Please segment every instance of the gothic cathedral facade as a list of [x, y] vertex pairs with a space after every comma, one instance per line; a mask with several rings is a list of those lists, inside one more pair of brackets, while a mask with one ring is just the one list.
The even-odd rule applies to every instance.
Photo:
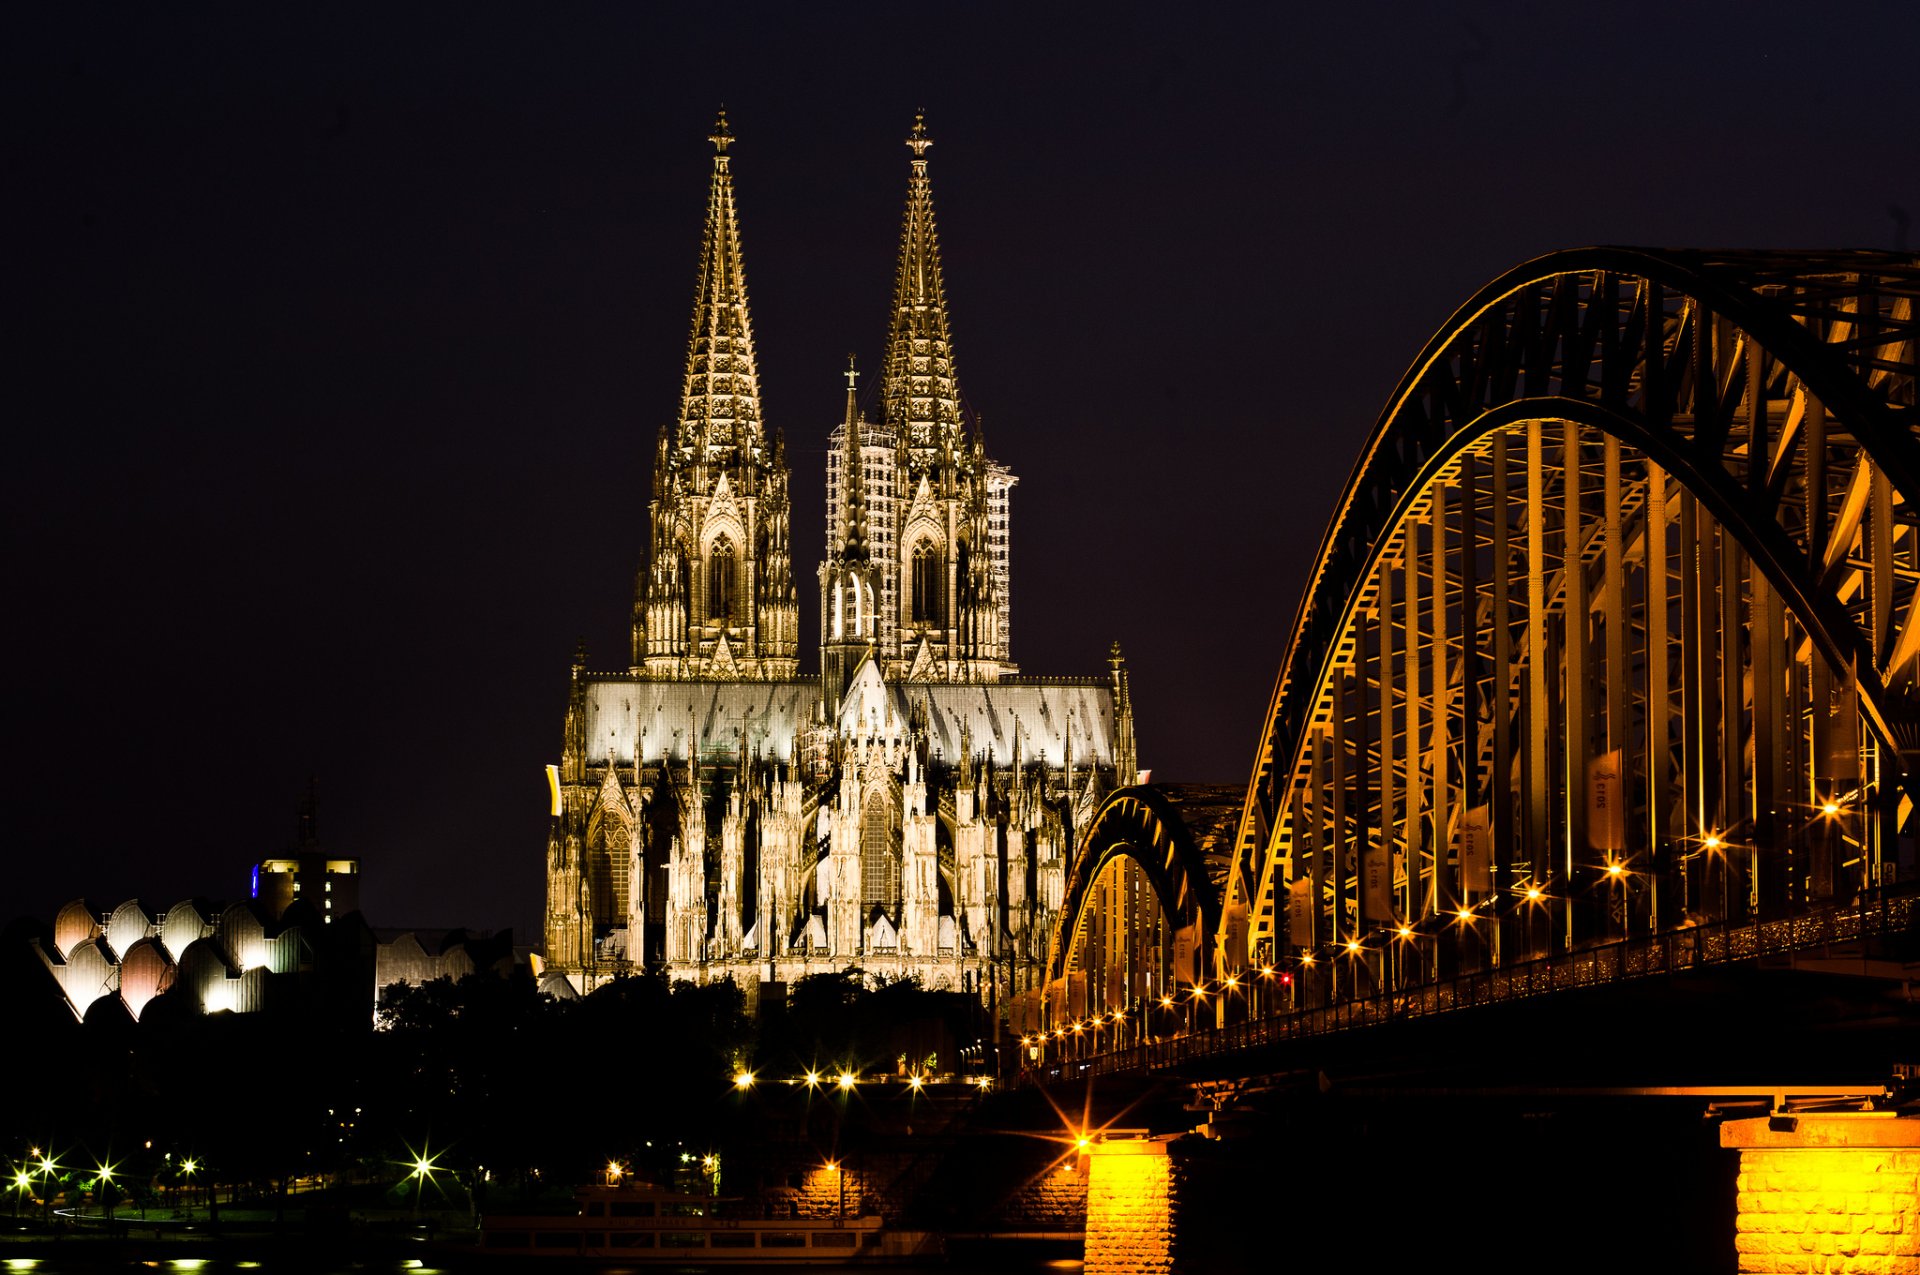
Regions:
[[662, 967], [671, 978], [759, 985], [856, 967], [875, 977], [916, 977], [925, 987], [1011, 994], [1038, 987], [1079, 832], [1112, 786], [1133, 782], [1136, 762], [1126, 668], [1115, 646], [1105, 676], [1023, 678], [1011, 658], [1009, 591], [1012, 472], [989, 456], [955, 374], [923, 121], [916, 120], [877, 423], [861, 413], [856, 374], [849, 369], [846, 407], [829, 445], [827, 554], [820, 568], [820, 675], [802, 677], [785, 442], [763, 419], [729, 151], [733, 139], [723, 113], [711, 140], [715, 149], [680, 411], [656, 443], [647, 558], [635, 584], [630, 663], [622, 672], [589, 671], [583, 650], [573, 660], [561, 758], [550, 770], [552, 817], [547, 850], [546, 965], [583, 988], [625, 971]]

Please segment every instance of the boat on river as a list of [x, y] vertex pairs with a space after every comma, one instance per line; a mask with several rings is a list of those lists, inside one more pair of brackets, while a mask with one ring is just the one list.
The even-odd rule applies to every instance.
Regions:
[[522, 1256], [535, 1259], [590, 1258], [637, 1265], [720, 1266], [842, 1265], [898, 1256], [884, 1234], [880, 1216], [760, 1217], [741, 1201], [676, 1191], [629, 1179], [584, 1187], [576, 1193], [576, 1210], [572, 1213], [484, 1215], [480, 1227], [480, 1250], [491, 1257]]

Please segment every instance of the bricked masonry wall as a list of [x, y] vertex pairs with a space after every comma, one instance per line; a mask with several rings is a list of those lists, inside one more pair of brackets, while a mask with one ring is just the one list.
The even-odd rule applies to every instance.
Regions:
[[1804, 1115], [1788, 1119], [1731, 1121], [1722, 1127], [1722, 1144], [1740, 1152], [1735, 1243], [1742, 1275], [1785, 1275], [1802, 1272], [1844, 1272], [1848, 1275], [1920, 1275], [1920, 1118], [1895, 1118], [1891, 1112], [1837, 1115]]
[[1084, 1275], [1170, 1275], [1174, 1268], [1172, 1215], [1175, 1204], [1175, 1172], [1165, 1141], [1141, 1140], [1095, 1145], [1089, 1154]]

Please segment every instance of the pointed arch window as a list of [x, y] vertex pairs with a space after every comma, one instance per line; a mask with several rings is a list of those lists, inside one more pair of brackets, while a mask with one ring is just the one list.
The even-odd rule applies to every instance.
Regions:
[[916, 623], [938, 624], [940, 620], [940, 604], [941, 570], [940, 555], [929, 539], [922, 538], [917, 544], [912, 554], [911, 620]]
[[735, 553], [730, 539], [722, 534], [714, 542], [710, 551], [708, 565], [708, 617], [710, 621], [725, 624], [732, 620], [735, 601]]
[[875, 795], [868, 800], [862, 812], [861, 831], [861, 876], [863, 913], [879, 905], [889, 916], [898, 917], [900, 886], [899, 836], [890, 804], [883, 796]]

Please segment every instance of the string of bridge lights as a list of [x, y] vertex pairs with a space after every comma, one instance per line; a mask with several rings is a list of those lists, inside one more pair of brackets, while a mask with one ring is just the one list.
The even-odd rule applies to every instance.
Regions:
[[[733, 1087], [740, 1092], [747, 1092], [762, 1083], [784, 1084], [793, 1087], [804, 1087], [810, 1091], [831, 1088], [843, 1093], [851, 1092], [861, 1085], [884, 1084], [890, 1082], [888, 1077], [869, 1077], [863, 1080], [855, 1071], [841, 1071], [832, 1075], [812, 1069], [797, 1077], [763, 1082], [753, 1070], [741, 1069], [733, 1076]], [[904, 1078], [905, 1088], [916, 1093], [923, 1092], [930, 1082], [924, 1074], [914, 1074]], [[985, 1091], [993, 1087], [993, 1077], [984, 1075], [963, 1077], [960, 1083]]]
[[[1489, 899], [1476, 904], [1464, 904], [1415, 925], [1404, 921], [1376, 930], [1366, 937], [1355, 935], [1342, 942], [1324, 944], [1301, 951], [1290, 960], [1296, 969], [1310, 970], [1319, 965], [1323, 956], [1357, 958], [1383, 950], [1369, 939], [1385, 936], [1391, 942], [1402, 944], [1433, 935], [1436, 926], [1456, 925], [1469, 927], [1482, 920], [1497, 919], [1498, 913], [1489, 910], [1497, 900]], [[1169, 1010], [1200, 1004], [1238, 992], [1244, 984], [1259, 982], [1289, 988], [1294, 984], [1294, 970], [1265, 963], [1243, 977], [1238, 973], [1215, 979], [1201, 980], [1171, 989], [1143, 1008]], [[1019, 1037], [1020, 1046], [1027, 1049], [1124, 1024], [1128, 1014], [1126, 1010], [1117, 1008]], [[1513, 887], [1514, 904], [1543, 905], [1556, 897], [1534, 880]], [[1599, 883], [1622, 887], [1636, 874], [1623, 859], [1610, 859], [1602, 865]], [[1711, 854], [1723, 853], [1732, 847], [1718, 832], [1709, 832], [1700, 838], [1701, 851]], [[1842, 804], [1829, 800], [1817, 809], [1830, 819], [1842, 812]]]

